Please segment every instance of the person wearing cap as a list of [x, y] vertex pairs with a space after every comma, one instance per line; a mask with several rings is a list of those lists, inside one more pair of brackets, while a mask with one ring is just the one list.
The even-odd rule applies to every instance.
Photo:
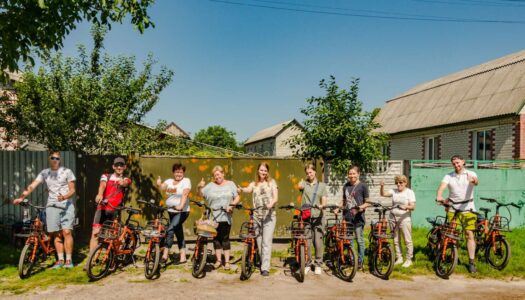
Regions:
[[37, 177], [22, 193], [19, 198], [13, 200], [13, 204], [18, 205], [34, 191], [40, 183], [45, 183], [48, 191], [48, 199], [46, 205], [46, 222], [47, 230], [54, 241], [55, 248], [57, 253], [58, 259], [53, 268], [53, 269], [66, 268], [73, 268], [72, 256], [73, 248], [73, 237], [72, 233], [75, 217], [75, 209], [73, 201], [73, 197], [75, 193], [75, 184], [76, 178], [74, 174], [70, 169], [60, 166], [61, 155], [59, 151], [50, 151], [49, 156], [49, 168], [42, 170]]
[[99, 233], [103, 223], [107, 220], [113, 220], [116, 216], [116, 212], [114, 208], [120, 206], [124, 196], [124, 189], [131, 184], [131, 180], [123, 175], [126, 168], [126, 164], [124, 158], [118, 157], [114, 159], [112, 167], [114, 172], [111, 174], [105, 173], [101, 176], [97, 195], [96, 196], [95, 201], [97, 205], [96, 211], [92, 227], [92, 233], [90, 243], [90, 252], [94, 250], [98, 242], [97, 234]]

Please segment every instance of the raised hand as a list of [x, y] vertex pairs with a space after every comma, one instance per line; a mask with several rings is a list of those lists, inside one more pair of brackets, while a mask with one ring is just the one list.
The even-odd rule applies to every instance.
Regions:
[[156, 181], [157, 186], [161, 186], [162, 184], [161, 176], [158, 176], [157, 180]]
[[204, 187], [206, 183], [204, 180], [204, 178], [202, 178], [200, 182], [199, 182], [197, 186], [200, 188]]

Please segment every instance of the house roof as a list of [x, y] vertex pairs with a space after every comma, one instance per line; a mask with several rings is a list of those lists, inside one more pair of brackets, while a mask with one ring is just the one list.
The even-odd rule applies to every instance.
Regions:
[[451, 124], [519, 113], [525, 103], [525, 50], [524, 50], [437, 79], [419, 85], [386, 102], [375, 120], [382, 125], [380, 131], [390, 134]]
[[[189, 134], [176, 124], [177, 123], [171, 122], [167, 127], [165, 131], [167, 133], [176, 136], [181, 136], [181, 135], [185, 137], [189, 138]], [[175, 128], [182, 134], [178, 134], [169, 129], [171, 129], [171, 128]]]
[[272, 126], [259, 131], [249, 138], [248, 139], [244, 144], [245, 145], [249, 144], [270, 138], [274, 138], [279, 135], [282, 131], [292, 124], [296, 124], [299, 128], [303, 128], [301, 124], [297, 121], [293, 119]]

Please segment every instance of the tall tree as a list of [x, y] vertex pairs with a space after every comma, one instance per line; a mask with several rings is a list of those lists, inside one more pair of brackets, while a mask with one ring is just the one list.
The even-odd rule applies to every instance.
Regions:
[[386, 136], [375, 131], [380, 125], [373, 120], [373, 113], [363, 111], [362, 104], [358, 97], [358, 79], [353, 79], [348, 90], [339, 87], [336, 83], [335, 77], [331, 76], [329, 81], [321, 80], [319, 86], [326, 91], [326, 95], [321, 97], [312, 97], [306, 100], [308, 105], [300, 111], [307, 117], [304, 121], [304, 133], [296, 136], [288, 141], [297, 156], [307, 159], [319, 159], [330, 160], [334, 170], [342, 175], [350, 164], [355, 164], [360, 166], [366, 171], [371, 169], [374, 160], [383, 159], [382, 148], [386, 141]]
[[194, 140], [196, 142], [202, 143], [218, 147], [223, 148], [229, 149], [235, 151], [239, 151], [238, 143], [235, 138], [235, 133], [221, 126], [217, 125], [215, 126], [209, 126], [208, 128], [199, 130], [195, 135]]
[[106, 29], [100, 26], [93, 26], [94, 48], [89, 56], [84, 46], [79, 46], [77, 58], [65, 58], [59, 53], [44, 61], [44, 65], [35, 73], [30, 70], [23, 74], [22, 80], [14, 84], [19, 98], [14, 105], [9, 105], [5, 111], [0, 111], [0, 127], [6, 127], [11, 138], [20, 135], [54, 149], [72, 150], [84, 153], [111, 153], [117, 151], [124, 140], [132, 139], [137, 144], [141, 143], [140, 137], [147, 138], [137, 133], [136, 124], [140, 122], [145, 114], [158, 102], [160, 92], [172, 81], [173, 71], [161, 66], [159, 74], [153, 74], [154, 61], [151, 54], [143, 64], [143, 69], [138, 71], [135, 65], [135, 58], [124, 56], [111, 57], [107, 54], [101, 54]]
[[63, 1], [49, 0], [1, 0], [0, 8], [0, 79], [5, 79], [5, 70], [18, 71], [20, 59], [32, 65], [34, 61], [33, 52], [39, 55], [47, 55], [51, 49], [57, 50], [62, 47], [65, 36], [75, 28], [77, 24], [83, 20], [97, 24], [102, 24], [110, 26], [112, 22], [122, 23], [127, 16], [137, 30], [142, 33], [144, 29], [154, 25], [149, 18], [147, 10], [154, 0], [67, 0]]

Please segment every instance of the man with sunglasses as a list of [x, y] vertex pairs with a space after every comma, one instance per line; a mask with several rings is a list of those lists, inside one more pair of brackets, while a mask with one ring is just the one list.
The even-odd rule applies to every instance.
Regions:
[[[116, 212], [114, 208], [120, 205], [124, 196], [123, 190], [131, 184], [131, 180], [123, 175], [126, 168], [125, 160], [121, 156], [114, 159], [112, 167], [114, 172], [111, 174], [102, 174], [97, 195], [95, 199], [97, 207], [92, 227], [92, 234], [90, 242], [90, 253], [97, 245], [98, 241], [97, 234], [99, 233], [103, 223], [107, 220], [114, 220]], [[106, 200], [103, 203], [102, 200]]]
[[50, 151], [49, 160], [49, 168], [42, 170], [37, 177], [22, 193], [19, 197], [12, 202], [17, 205], [30, 195], [36, 188], [40, 184], [45, 182], [48, 192], [48, 198], [46, 206], [46, 223], [47, 229], [54, 241], [55, 248], [57, 252], [58, 259], [53, 269], [66, 268], [73, 268], [72, 256], [73, 248], [73, 238], [72, 233], [75, 217], [75, 209], [73, 201], [73, 197], [75, 193], [75, 185], [76, 177], [70, 169], [60, 166], [60, 162], [61, 156], [59, 151]]

